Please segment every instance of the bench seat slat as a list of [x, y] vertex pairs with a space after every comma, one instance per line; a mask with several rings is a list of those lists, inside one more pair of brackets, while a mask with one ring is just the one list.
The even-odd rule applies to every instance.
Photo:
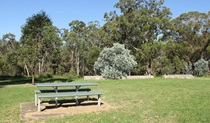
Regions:
[[38, 98], [43, 98], [58, 97], [62, 97], [77, 96], [85, 96], [98, 95], [102, 95], [102, 93], [100, 92], [67, 92], [65, 93], [44, 93], [38, 94]]
[[[46, 98], [57, 97], [55, 98], [60, 97], [66, 97], [75, 96], [77, 98], [78, 95], [79, 96], [86, 96], [97, 95], [98, 97], [98, 103], [99, 107], [101, 103], [101, 99], [100, 97], [102, 94], [102, 92], [68, 92], [64, 93], [43, 93], [37, 94], [38, 98], [38, 111], [42, 111], [40, 110], [41, 98]], [[78, 99], [77, 99], [76, 100], [76, 104], [78, 104]]]
[[[55, 92], [54, 88], [53, 90], [35, 90], [35, 93], [44, 93]], [[58, 92], [74, 92], [77, 90], [75, 89], [58, 89]], [[91, 91], [91, 89], [89, 88], [81, 88], [77, 91]]]

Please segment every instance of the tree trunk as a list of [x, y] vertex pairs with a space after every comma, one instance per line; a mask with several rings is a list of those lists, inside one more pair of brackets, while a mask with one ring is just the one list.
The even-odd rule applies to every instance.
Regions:
[[71, 68], [70, 69], [72, 73], [74, 70], [74, 51], [72, 49], [71, 53], [72, 52], [71, 56], [72, 54], [71, 59], [71, 67], [70, 65]]
[[39, 61], [39, 70], [38, 71], [40, 72], [38, 72], [40, 76], [41, 70], [41, 63]]
[[26, 69], [27, 76], [29, 77], [29, 71], [26, 64], [25, 63], [24, 69]]
[[151, 73], [152, 69], [151, 71], [151, 61], [150, 58], [147, 64], [147, 71], [148, 75], [151, 75], [152, 71]]
[[48, 53], [46, 52], [42, 58], [41, 61], [40, 72], [43, 73], [44, 71], [44, 64], [46, 57], [47, 59]]
[[34, 78], [34, 72], [32, 72], [32, 84], [35, 85], [35, 79], [34, 81], [35, 76]]
[[44, 61], [45, 61], [43, 57], [41, 65], [41, 73], [45, 72], [44, 71]]
[[82, 74], [84, 77], [85, 69], [85, 63], [84, 58], [83, 56], [83, 60], [82, 65], [83, 63], [82, 68]]
[[77, 65], [76, 64], [77, 70], [77, 76], [79, 76], [80, 70], [80, 66], [79, 61], [80, 59], [78, 54], [76, 63]]

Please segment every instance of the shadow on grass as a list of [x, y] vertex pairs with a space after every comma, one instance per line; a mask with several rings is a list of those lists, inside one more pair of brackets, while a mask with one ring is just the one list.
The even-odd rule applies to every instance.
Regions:
[[[49, 109], [54, 109], [60, 107], [70, 107], [85, 106], [83, 107], [88, 106], [96, 105], [97, 106], [98, 104], [98, 99], [94, 98], [89, 98], [89, 100], [86, 99], [88, 98], [82, 98], [78, 99], [79, 104], [77, 105], [76, 106], [75, 102], [76, 104], [75, 99], [65, 100], [66, 99], [62, 100], [58, 100], [58, 104], [56, 107], [54, 99], [53, 101], [43, 101], [41, 102], [46, 104], [48, 105], [44, 107], [46, 108], [41, 110], [43, 111]], [[101, 105], [105, 104], [101, 102]]]
[[[0, 88], [5, 87], [3, 86], [13, 85], [28, 84], [32, 84], [32, 82], [31, 77], [21, 77], [23, 76], [18, 77], [4, 76], [0, 76]], [[39, 83], [54, 82], [68, 82], [66, 81], [71, 82], [73, 81], [72, 79], [62, 78], [35, 78], [35, 83]]]

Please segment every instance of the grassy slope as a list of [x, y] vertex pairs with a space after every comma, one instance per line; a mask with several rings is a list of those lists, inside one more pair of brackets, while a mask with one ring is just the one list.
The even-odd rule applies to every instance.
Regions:
[[[105, 122], [148, 122], [195, 122], [210, 122], [210, 78], [182, 79], [170, 79], [156, 78], [154, 79], [128, 80], [113, 80], [97, 81], [99, 86], [93, 88], [93, 90], [99, 90], [103, 92], [102, 99], [110, 104], [115, 107], [116, 106], [120, 107], [107, 112], [104, 111], [99, 113], [85, 114], [76, 115], [70, 116], [66, 116], [61, 118], [57, 118], [39, 119], [33, 122], [55, 122], [53, 123], [62, 122], [88, 122], [92, 123]], [[1, 122], [25, 122], [20, 120], [19, 116], [20, 110], [20, 103], [29, 102], [34, 102], [34, 91], [36, 87], [29, 84], [21, 84], [4, 86], [0, 88], [0, 118]], [[9, 83], [15, 80], [0, 80], [0, 86], [4, 81]], [[26, 81], [31, 81], [29, 80], [23, 80]], [[79, 81], [84, 81], [82, 80], [76, 80]]]

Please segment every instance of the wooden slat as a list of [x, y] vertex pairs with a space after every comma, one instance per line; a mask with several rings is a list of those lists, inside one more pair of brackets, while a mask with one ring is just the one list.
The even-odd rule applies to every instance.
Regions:
[[[49, 90], [35, 90], [35, 93], [44, 93], [55, 92], [54, 88], [53, 90], [51, 89]], [[58, 89], [58, 92], [76, 92], [76, 89]], [[89, 88], [81, 88], [77, 91], [91, 91], [91, 89]]]
[[38, 94], [38, 98], [46, 98], [57, 97], [61, 97], [76, 96], [85, 96], [98, 95], [102, 95], [102, 93], [100, 92], [67, 92], [65, 93], [44, 93]]

